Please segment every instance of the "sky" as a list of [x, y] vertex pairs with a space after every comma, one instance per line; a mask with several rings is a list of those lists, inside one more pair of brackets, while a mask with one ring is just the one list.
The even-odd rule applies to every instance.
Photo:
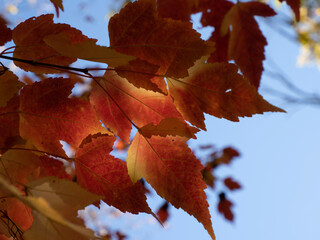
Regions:
[[[218, 240], [233, 240], [237, 239], [246, 240], [281, 240], [285, 239], [296, 240], [304, 239], [309, 240], [320, 240], [318, 221], [320, 213], [320, 193], [318, 185], [320, 181], [319, 141], [320, 135], [320, 129], [318, 125], [320, 118], [320, 106], [296, 105], [288, 105], [268, 92], [268, 88], [278, 89], [282, 87], [278, 80], [265, 74], [262, 78], [261, 95], [273, 104], [285, 109], [288, 113], [268, 113], [250, 118], [243, 118], [237, 123], [215, 118], [211, 116], [206, 116], [207, 131], [197, 134], [198, 139], [189, 143], [192, 149], [201, 144], [213, 144], [219, 148], [232, 146], [240, 151], [241, 157], [234, 161], [231, 166], [220, 169], [217, 175], [226, 176], [231, 176], [241, 183], [243, 189], [230, 194], [230, 198], [234, 203], [233, 211], [235, 215], [234, 223], [227, 222], [216, 210], [216, 194], [208, 191], [208, 200], [212, 216], [213, 226]], [[106, 218], [104, 224], [122, 229], [130, 234], [130, 239], [150, 240], [179, 239], [189, 240], [193, 239], [210, 240], [209, 236], [201, 224], [182, 210], [171, 209], [171, 216], [165, 228], [156, 223], [151, 217], [143, 214], [136, 216], [127, 214], [116, 218]], [[299, 55], [299, 45], [288, 40], [263, 21], [259, 21], [263, 32], [267, 38], [268, 44], [266, 54], [265, 68], [272, 69], [273, 62], [296, 84], [303, 89], [312, 92], [317, 92], [320, 88], [319, 69], [314, 65], [303, 67], [297, 67], [297, 59]], [[113, 1], [98, 0], [86, 1], [70, 1], [64, 0], [65, 10], [56, 21], [68, 23], [72, 26], [81, 30], [86, 35], [92, 38], [97, 38], [100, 45], [108, 45], [107, 22], [111, 9], [117, 9]], [[18, 21], [30, 16], [40, 15], [38, 2], [33, 9], [26, 0], [18, 4], [18, 14], [12, 17]], [[149, 201], [151, 208], [155, 210], [163, 202], [159, 199]], [[41, 1], [42, 8], [49, 12], [53, 12], [49, 1]], [[282, 6], [281, 11], [288, 15], [292, 14], [286, 6]], [[0, 8], [5, 6], [12, 1], [0, 0]], [[110, 208], [103, 207], [103, 212], [111, 212]], [[86, 5], [82, 2], [91, 2]], [[273, 18], [276, 23], [278, 18]]]

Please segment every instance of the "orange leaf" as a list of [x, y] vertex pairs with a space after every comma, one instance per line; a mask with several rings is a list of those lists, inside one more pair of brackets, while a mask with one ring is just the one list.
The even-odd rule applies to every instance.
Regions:
[[[62, 56], [55, 50], [49, 46], [44, 42], [44, 38], [50, 35], [61, 33], [65, 33], [72, 43], [80, 43], [89, 39], [86, 36], [82, 35], [81, 31], [71, 27], [66, 24], [57, 24], [53, 23], [53, 14], [46, 15], [31, 18], [19, 24], [13, 31], [13, 39], [16, 46], [14, 53], [14, 57], [32, 61], [50, 64], [64, 65], [68, 65], [76, 61], [78, 59], [71, 57], [73, 58]], [[30, 71], [38, 73], [55, 73], [60, 71], [56, 69], [23, 63], [18, 61], [13, 62], [21, 68], [27, 71]]]
[[140, 182], [132, 185], [125, 162], [110, 155], [116, 137], [98, 134], [93, 136], [88, 136], [82, 143], [75, 156], [75, 164], [77, 179], [78, 182], [81, 186], [94, 193], [104, 196], [104, 201], [108, 204], [115, 207], [123, 212], [127, 211], [136, 214], [140, 212], [152, 213], [146, 201], [145, 192], [144, 188]]
[[75, 83], [75, 80], [64, 78], [48, 78], [41, 82], [37, 82], [32, 85], [27, 86], [22, 89], [20, 99], [21, 97], [20, 133], [22, 137], [31, 141], [34, 146], [41, 150], [54, 154], [66, 156], [59, 141], [62, 140], [73, 146], [78, 147], [82, 140], [91, 133], [106, 132], [99, 121], [93, 108], [88, 101], [76, 98], [68, 98]]
[[166, 96], [162, 94], [154, 92], [136, 88], [125, 79], [120, 77], [115, 74], [110, 74], [106, 73], [104, 80], [99, 81], [101, 86], [97, 85], [93, 87], [90, 97], [90, 101], [95, 108], [100, 118], [105, 125], [107, 127], [116, 135], [117, 135], [126, 142], [130, 142], [131, 123], [129, 119], [139, 127], [143, 126], [150, 123], [157, 124], [165, 117], [175, 117], [181, 119], [183, 119], [175, 107], [170, 96]]
[[33, 217], [31, 212], [31, 208], [27, 206], [22, 202], [17, 199], [13, 198], [9, 198], [8, 201], [7, 213], [11, 220], [16, 224], [24, 231], [30, 228], [33, 222]]
[[228, 31], [230, 26], [232, 26], [228, 51], [229, 58], [234, 60], [239, 67], [244, 76], [257, 88], [260, 86], [260, 80], [263, 69], [262, 63], [265, 58], [264, 53], [264, 46], [267, 45], [267, 41], [261, 32], [257, 23], [254, 17], [256, 15], [266, 17], [275, 15], [276, 13], [266, 4], [258, 2], [239, 2], [233, 6], [227, 14], [222, 22], [221, 31], [225, 35]]
[[285, 1], [290, 7], [293, 11], [295, 15], [296, 21], [300, 21], [300, 0], [280, 0], [278, 1], [283, 2]]
[[283, 110], [270, 104], [259, 95], [256, 89], [248, 81], [239, 74], [236, 65], [225, 63], [219, 63], [207, 64], [200, 62], [189, 70], [189, 77], [179, 80], [167, 78], [168, 83], [171, 96], [174, 98], [174, 102], [177, 108], [187, 121], [201, 129], [205, 129], [204, 116], [204, 112], [219, 118], [225, 118], [232, 121], [239, 121], [239, 117], [250, 117], [254, 114], [261, 114], [268, 111], [277, 112], [283, 112]]
[[129, 54], [160, 67], [158, 74], [174, 77], [184, 77], [188, 74], [187, 69], [192, 66], [197, 59], [213, 51], [212, 44], [204, 42], [200, 37], [200, 34], [193, 29], [191, 23], [178, 21], [170, 19], [165, 19], [157, 17], [156, 4], [156, 0], [140, 0], [133, 3], [129, 3], [117, 14], [110, 19], [109, 26], [110, 43], [113, 48], [122, 53]]
[[181, 208], [201, 222], [212, 238], [215, 239], [205, 194], [204, 190], [206, 186], [202, 179], [201, 171], [203, 167], [199, 160], [193, 154], [186, 144], [186, 138], [178, 137], [166, 137], [166, 138], [155, 136], [149, 139], [137, 133], [127, 153], [127, 164], [130, 177], [134, 183], [143, 177], [155, 189], [158, 194], [177, 208]]
[[4, 45], [4, 44], [12, 39], [12, 31], [11, 29], [7, 27], [7, 24], [5, 20], [0, 16], [0, 46]]
[[161, 121], [158, 125], [154, 125], [151, 123], [142, 127], [140, 131], [143, 135], [149, 138], [150, 138], [154, 135], [158, 135], [164, 137], [168, 135], [175, 136], [180, 136], [188, 138], [192, 138], [196, 139], [195, 133], [198, 132], [198, 129], [189, 126], [184, 122], [183, 122], [176, 118], [165, 118], [161, 120]]

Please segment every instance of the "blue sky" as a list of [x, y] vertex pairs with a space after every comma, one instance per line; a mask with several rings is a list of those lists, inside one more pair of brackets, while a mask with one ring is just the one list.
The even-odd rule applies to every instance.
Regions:
[[[288, 105], [264, 91], [267, 87], [277, 89], [282, 86], [278, 81], [267, 76], [262, 77], [261, 94], [272, 103], [285, 109], [288, 113], [270, 113], [242, 119], [238, 124], [206, 115], [207, 132], [199, 132], [197, 141], [190, 143], [192, 148], [198, 144], [205, 144], [212, 143], [218, 147], [233, 146], [241, 152], [241, 156], [231, 166], [219, 170], [219, 176], [232, 176], [243, 184], [243, 189], [229, 196], [235, 204], [233, 210], [236, 216], [233, 224], [226, 221], [216, 212], [216, 196], [208, 191], [210, 207], [214, 229], [218, 240], [270, 240], [297, 239], [316, 240], [320, 239], [318, 223], [320, 212], [320, 193], [318, 185], [320, 178], [319, 144], [320, 132], [319, 124], [320, 116], [320, 107]], [[126, 231], [131, 233], [132, 239], [150, 239], [154, 240], [173, 239], [180, 239], [189, 240], [193, 239], [210, 240], [209, 236], [201, 225], [192, 217], [181, 210], [175, 210], [171, 208], [171, 217], [165, 230], [146, 215], [122, 217], [118, 219], [107, 219], [107, 225], [115, 225]], [[269, 45], [266, 49], [267, 60], [265, 66], [270, 66], [267, 59], [272, 59], [297, 85], [304, 89], [317, 92], [320, 88], [319, 79], [320, 75], [319, 70], [315, 65], [297, 69], [297, 59], [299, 52], [299, 45], [289, 41], [269, 27], [263, 23], [262, 28], [268, 40]], [[64, 1], [65, 11], [57, 21], [65, 22], [83, 31], [87, 36], [99, 39], [99, 44], [106, 45], [108, 41], [106, 16], [110, 9], [111, 1], [93, 0], [81, 10], [75, 1]], [[155, 209], [161, 204], [161, 200], [151, 200], [150, 205]], [[83, 21], [86, 13], [90, 13], [94, 21], [91, 23]], [[32, 16], [36, 14], [37, 8], [23, 13]], [[291, 12], [285, 7], [280, 8], [287, 14]], [[20, 12], [24, 11], [23, 6], [28, 4], [22, 2]], [[1, 6], [10, 1], [0, 0]]]

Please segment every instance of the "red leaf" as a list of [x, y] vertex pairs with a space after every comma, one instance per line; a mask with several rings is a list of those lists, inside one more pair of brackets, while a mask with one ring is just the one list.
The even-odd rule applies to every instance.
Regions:
[[114, 74], [105, 74], [105, 80], [100, 81], [101, 86], [95, 85], [92, 90], [90, 97], [90, 101], [95, 108], [101, 120], [114, 134], [119, 136], [120, 138], [129, 143], [130, 141], [131, 123], [129, 119], [139, 127], [143, 126], [150, 123], [157, 124], [165, 117], [175, 117], [179, 119], [183, 119], [175, 107], [170, 96], [166, 96], [159, 93], [136, 88], [126, 80]]
[[257, 88], [260, 86], [260, 80], [263, 69], [262, 63], [265, 58], [264, 53], [264, 46], [267, 45], [267, 41], [261, 32], [257, 23], [254, 17], [256, 15], [265, 17], [272, 16], [276, 14], [268, 5], [258, 2], [237, 2], [229, 11], [225, 17], [221, 27], [221, 33], [226, 34], [229, 30], [229, 26], [233, 26], [230, 37], [228, 52], [229, 58], [234, 60], [239, 67], [244, 76]]
[[82, 140], [91, 133], [103, 132], [107, 132], [101, 125], [96, 115], [95, 111], [88, 101], [76, 98], [68, 98], [75, 83], [75, 80], [64, 78], [49, 78], [25, 87], [21, 90], [21, 103], [20, 108], [21, 112], [20, 127], [20, 133], [22, 137], [29, 140], [40, 150], [65, 157], [65, 154], [59, 141], [62, 140], [75, 147], [78, 147]]
[[222, 214], [223, 214], [226, 219], [230, 221], [233, 221], [234, 216], [231, 210], [232, 205], [233, 206], [232, 202], [229, 201], [226, 197], [224, 193], [221, 193], [219, 196], [218, 211]]
[[232, 121], [239, 121], [239, 117], [250, 117], [254, 114], [261, 114], [269, 111], [274, 112], [276, 111], [283, 112], [283, 110], [270, 104], [262, 98], [254, 87], [244, 78], [239, 74], [236, 66], [232, 64], [222, 63], [216, 63], [210, 64], [199, 62], [189, 70], [190, 76], [180, 80], [167, 78], [170, 93], [174, 100], [174, 103], [184, 118], [192, 124], [202, 129], [205, 129], [204, 118], [204, 112], [219, 118], [225, 118]]
[[46, 156], [41, 156], [40, 158], [42, 166], [42, 172], [41, 176], [55, 176], [59, 178], [64, 179], [72, 180], [71, 176], [65, 171], [65, 168], [62, 162], [56, 159]]
[[[6, 70], [5, 72], [0, 75], [0, 107], [4, 107], [6, 106], [8, 101], [15, 95], [19, 92], [18, 91], [25, 85], [23, 83], [19, 81], [17, 76], [12, 72], [8, 70]], [[4, 70], [1, 69], [1, 71], [5, 71]]]
[[221, 26], [223, 19], [227, 13], [234, 4], [231, 2], [224, 0], [201, 0], [199, 3], [199, 8], [202, 12], [201, 22], [203, 26], [210, 26], [214, 27], [214, 31], [211, 36], [209, 40], [215, 43], [216, 51], [212, 52], [208, 62], [228, 62], [228, 47], [229, 37], [230, 37], [229, 33], [223, 36], [221, 34]]
[[80, 185], [93, 193], [104, 196], [104, 201], [108, 204], [115, 207], [123, 212], [127, 211], [136, 214], [140, 212], [152, 213], [146, 201], [144, 188], [140, 181], [134, 184], [131, 182], [125, 162], [110, 155], [116, 137], [98, 134], [93, 136], [88, 136], [82, 143], [75, 156], [75, 164], [77, 180]]
[[156, 213], [161, 222], [164, 223], [168, 220], [169, 216], [169, 212], [168, 210], [169, 206], [168, 202], [166, 202], [158, 209], [157, 213]]
[[229, 188], [230, 190], [234, 190], [242, 188], [241, 187], [241, 185], [236, 181], [235, 181], [230, 177], [229, 177], [225, 179], [224, 182], [225, 186]]
[[0, 46], [4, 45], [4, 44], [12, 39], [12, 31], [11, 29], [7, 27], [7, 24], [5, 20], [0, 16]]
[[190, 20], [190, 16], [192, 12], [192, 9], [198, 5], [198, 0], [174, 0], [176, 1], [168, 0], [158, 0], [157, 3], [157, 8], [159, 16], [160, 17], [165, 18], [169, 18], [177, 20], [188, 21]]
[[[82, 35], [81, 31], [71, 27], [66, 24], [57, 24], [53, 23], [53, 14], [46, 15], [31, 18], [19, 24], [13, 31], [13, 39], [16, 46], [14, 53], [14, 57], [32, 61], [50, 64], [68, 65], [76, 61], [78, 59], [62, 56], [56, 51], [44, 42], [44, 38], [47, 36], [60, 33], [64, 33], [72, 43], [79, 43], [88, 40], [87, 36]], [[14, 63], [21, 68], [27, 71], [30, 71], [38, 73], [55, 73], [61, 71], [56, 69], [35, 65], [15, 61]]]
[[166, 138], [154, 136], [148, 139], [137, 133], [127, 153], [127, 163], [130, 177], [134, 183], [142, 177], [155, 189], [158, 194], [177, 208], [181, 208], [201, 222], [212, 238], [215, 239], [205, 194], [204, 190], [206, 186], [202, 179], [201, 171], [203, 167], [199, 160], [193, 154], [185, 142], [188, 139], [180, 137], [166, 137]]
[[0, 131], [1, 135], [0, 142], [0, 153], [2, 153], [6, 150], [4, 149], [7, 148], [14, 144], [15, 140], [19, 138], [19, 115], [18, 113], [20, 101], [18, 96], [14, 96], [14, 97], [10, 99], [5, 107], [0, 107]]
[[213, 49], [212, 45], [201, 40], [200, 35], [196, 31], [192, 29], [192, 23], [177, 21], [170, 19], [165, 19], [157, 17], [156, 4], [156, 0], [141, 0], [133, 3], [129, 3], [117, 14], [110, 19], [109, 26], [110, 45], [118, 51], [122, 53], [129, 54], [160, 67], [158, 74], [174, 77], [184, 77], [188, 74], [187, 69], [193, 65], [195, 61], [202, 56], [210, 53]]

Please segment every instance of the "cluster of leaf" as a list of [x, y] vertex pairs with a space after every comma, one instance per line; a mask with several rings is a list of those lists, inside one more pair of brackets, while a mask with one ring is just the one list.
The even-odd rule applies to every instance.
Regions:
[[[203, 170], [202, 171], [203, 178], [207, 185], [213, 189], [216, 188], [216, 182], [222, 179], [215, 177], [215, 170], [219, 167], [225, 165], [229, 165], [235, 157], [239, 157], [240, 155], [238, 151], [233, 148], [229, 147], [224, 148], [222, 151], [217, 151], [211, 144], [206, 146], [200, 146], [200, 149], [210, 150], [211, 153], [209, 153]], [[222, 182], [227, 189], [219, 193], [218, 211], [229, 221], [233, 221], [234, 216], [231, 210], [233, 203], [228, 199], [226, 195], [226, 191], [232, 191], [240, 189], [241, 185], [231, 177], [225, 177]]]
[[[233, 121], [239, 121], [239, 117], [248, 117], [266, 112], [284, 112], [263, 99], [257, 91], [263, 69], [264, 48], [267, 43], [254, 17], [259, 16], [267, 17], [276, 14], [268, 5], [258, 2], [241, 2], [233, 3], [226, 0], [140, 0], [128, 4], [109, 20], [110, 47], [96, 45], [96, 39], [90, 39], [80, 31], [66, 24], [53, 23], [53, 15], [43, 15], [31, 18], [21, 23], [12, 30], [7, 27], [5, 21], [0, 22], [0, 46], [13, 39], [13, 54], [7, 49], [0, 54], [0, 58], [12, 60], [21, 69], [45, 76], [39, 81], [20, 82], [18, 77], [2, 64], [0, 80], [0, 145], [1, 163], [0, 167], [2, 238], [6, 239], [11, 236], [16, 239], [95, 239], [94, 233], [83, 227], [81, 220], [77, 218], [77, 210], [101, 200], [123, 212], [138, 213], [143, 212], [155, 215], [146, 202], [145, 189], [139, 180], [143, 178], [154, 188], [158, 195], [177, 208], [181, 208], [198, 220], [208, 232], [211, 238], [215, 239], [205, 192], [206, 185], [202, 173], [204, 167], [186, 144], [200, 129], [205, 131], [204, 113]], [[208, 41], [202, 40], [190, 22], [190, 14], [202, 11], [201, 23], [205, 26], [212, 26], [215, 30]], [[92, 69], [68, 66], [79, 59], [108, 64], [104, 76], [95, 76]], [[91, 90], [79, 97], [70, 95], [75, 84], [81, 81], [79, 76], [91, 79]], [[117, 138], [123, 140], [128, 146], [126, 162], [110, 155]], [[61, 145], [61, 140], [67, 143], [76, 151], [73, 157], [68, 157]], [[134, 139], [130, 141], [131, 128], [137, 129]], [[49, 76], [42, 74], [59, 74]]]

